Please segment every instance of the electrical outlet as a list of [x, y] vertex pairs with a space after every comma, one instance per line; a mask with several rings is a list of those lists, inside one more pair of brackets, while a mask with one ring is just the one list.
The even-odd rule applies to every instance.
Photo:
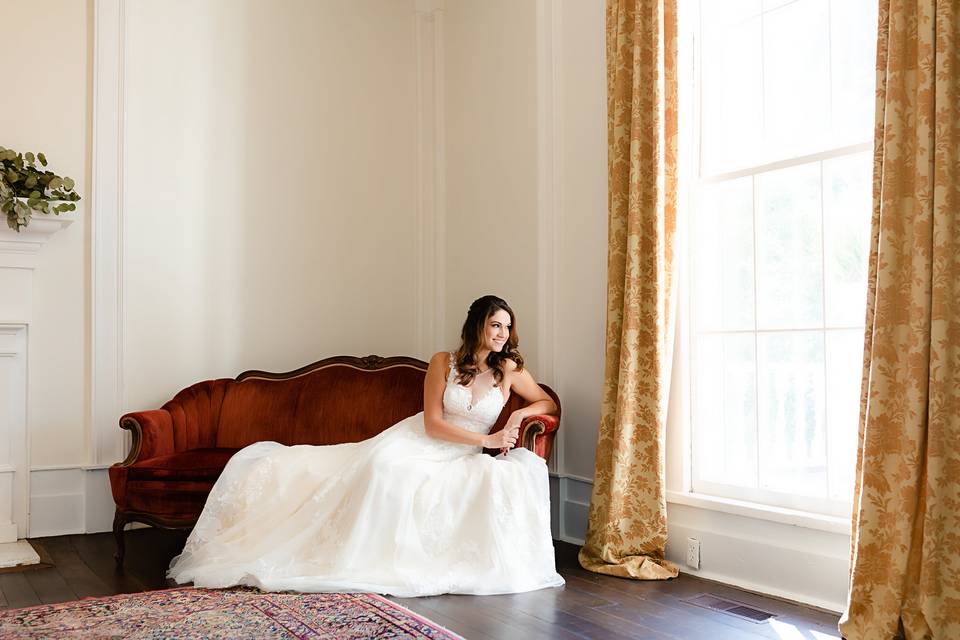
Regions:
[[686, 563], [689, 567], [696, 569], [700, 569], [700, 542], [698, 539], [690, 537], [688, 540]]

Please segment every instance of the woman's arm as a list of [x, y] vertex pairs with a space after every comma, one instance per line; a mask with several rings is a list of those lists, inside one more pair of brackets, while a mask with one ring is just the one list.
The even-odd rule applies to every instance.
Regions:
[[518, 429], [524, 418], [534, 415], [554, 415], [557, 410], [556, 404], [537, 382], [526, 368], [518, 372], [515, 369], [516, 365], [511, 361], [507, 361], [510, 372], [510, 390], [517, 393], [530, 404], [512, 412], [504, 428], [516, 427]]
[[424, 383], [424, 424], [426, 434], [431, 437], [451, 442], [493, 448], [512, 446], [516, 442], [517, 430], [510, 432], [505, 429], [495, 434], [480, 434], [459, 427], [443, 419], [442, 405], [447, 373], [449, 369], [449, 354], [440, 351], [431, 358]]

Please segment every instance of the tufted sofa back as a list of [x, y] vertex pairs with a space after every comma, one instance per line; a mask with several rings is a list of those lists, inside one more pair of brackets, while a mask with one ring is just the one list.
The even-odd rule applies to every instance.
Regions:
[[240, 448], [258, 441], [270, 440], [290, 445], [303, 444], [321, 445], [364, 440], [377, 434], [391, 425], [423, 410], [423, 383], [428, 363], [412, 358], [402, 357], [382, 358], [374, 356], [363, 358], [340, 356], [323, 360], [293, 372], [278, 374], [256, 371], [245, 372], [236, 378], [205, 381], [184, 389], [162, 407], [170, 413], [173, 424], [174, 451], [209, 447]]

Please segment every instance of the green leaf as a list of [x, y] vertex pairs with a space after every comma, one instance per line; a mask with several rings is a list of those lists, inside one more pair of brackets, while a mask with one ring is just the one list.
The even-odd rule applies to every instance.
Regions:
[[28, 163], [32, 165], [35, 161], [35, 157], [33, 153], [32, 152], [28, 152], [24, 155]]
[[58, 189], [63, 184], [63, 180], [59, 177], [53, 177], [48, 184], [48, 188], [52, 190]]
[[63, 184], [66, 190], [73, 190], [75, 185], [74, 179], [67, 177], [66, 176], [63, 180]]
[[26, 179], [24, 184], [26, 188], [31, 188], [35, 187], [37, 183], [37, 179], [35, 175], [29, 175]]
[[42, 152], [37, 154], [37, 158], [40, 162], [42, 166], [46, 167], [47, 165], [47, 160], [44, 154]]
[[34, 190], [28, 196], [32, 199], [37, 199], [41, 198], [42, 194], [41, 195], [40, 191]]

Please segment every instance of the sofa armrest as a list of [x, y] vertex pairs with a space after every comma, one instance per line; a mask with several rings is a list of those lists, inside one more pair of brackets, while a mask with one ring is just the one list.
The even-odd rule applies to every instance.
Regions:
[[115, 466], [128, 467], [137, 461], [174, 453], [173, 421], [169, 412], [163, 409], [126, 413], [120, 420], [120, 427], [132, 432], [132, 444], [127, 458]]
[[559, 417], [551, 415], [536, 415], [525, 417], [521, 423], [518, 438], [518, 445], [523, 447], [539, 455], [545, 459], [549, 459], [555, 435], [559, 425]]

